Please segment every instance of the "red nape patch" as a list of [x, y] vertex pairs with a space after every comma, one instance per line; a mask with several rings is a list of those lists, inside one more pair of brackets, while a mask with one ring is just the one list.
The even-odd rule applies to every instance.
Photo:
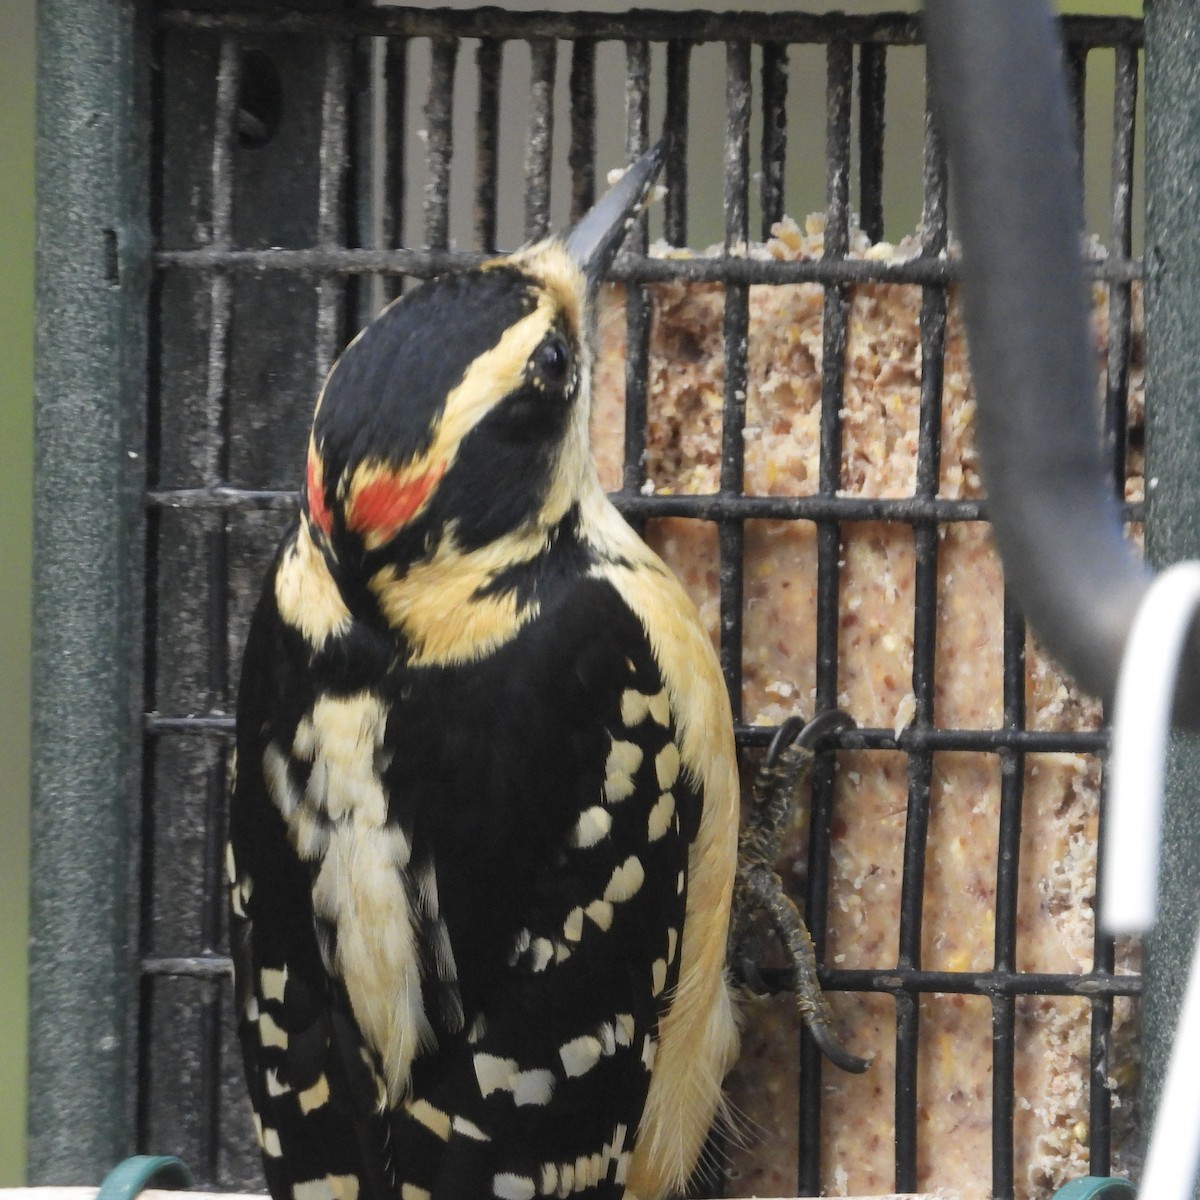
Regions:
[[331, 517], [325, 501], [322, 464], [316, 454], [310, 452], [307, 463], [306, 492], [308, 513], [311, 520], [327, 537], [331, 531]]
[[391, 477], [376, 479], [363, 486], [354, 496], [349, 527], [358, 532], [371, 532], [389, 536], [410, 520], [423, 504], [445, 471], [444, 465], [426, 473], [404, 481]]

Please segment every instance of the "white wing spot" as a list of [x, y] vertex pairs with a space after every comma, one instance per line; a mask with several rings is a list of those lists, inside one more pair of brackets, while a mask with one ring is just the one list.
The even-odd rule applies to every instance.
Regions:
[[663, 837], [670, 827], [672, 818], [675, 813], [675, 802], [673, 794], [669, 791], [665, 791], [659, 797], [649, 815], [647, 833], [648, 841], [652, 843]]
[[565, 961], [570, 957], [572, 952], [570, 947], [565, 942], [554, 942], [554, 963], [557, 965]]
[[563, 935], [568, 942], [579, 942], [582, 937], [584, 912], [581, 908], [575, 907], [568, 915], [564, 924]]
[[287, 977], [287, 970], [286, 965], [283, 969], [263, 968], [260, 973], [260, 991], [263, 999], [283, 1003]]
[[552, 1163], [546, 1163], [542, 1165], [539, 1191], [541, 1195], [550, 1196], [557, 1194], [559, 1183], [558, 1167]]
[[674, 962], [678, 946], [678, 931], [673, 927], [669, 927], [667, 935], [668, 940], [667, 959], [667, 963]]
[[516, 1106], [537, 1105], [544, 1105], [550, 1102], [554, 1085], [554, 1074], [550, 1071], [541, 1068], [517, 1072], [513, 1078], [511, 1086]]
[[432, 1194], [428, 1189], [420, 1188], [410, 1183], [406, 1183], [402, 1185], [400, 1193], [401, 1200], [432, 1200]]
[[267, 1156], [275, 1158], [282, 1158], [283, 1154], [278, 1131], [273, 1128], [264, 1128], [262, 1139], [262, 1149]]
[[632, 729], [641, 723], [649, 713], [649, 704], [651, 697], [635, 689], [628, 689], [622, 694], [620, 708], [621, 720], [624, 726]]
[[423, 1099], [417, 1099], [404, 1104], [405, 1111], [414, 1119], [441, 1140], [446, 1141], [450, 1138], [451, 1120], [448, 1114]]
[[685, 889], [685, 873], [681, 870], [678, 875], [677, 880], [677, 894], [682, 895]]
[[606, 1021], [600, 1025], [598, 1031], [602, 1045], [602, 1056], [609, 1057], [615, 1055], [617, 1044], [615, 1025]]
[[595, 1184], [596, 1180], [592, 1172], [593, 1160], [591, 1156], [583, 1155], [576, 1160], [576, 1184], [577, 1190], [583, 1190]]
[[[614, 1175], [614, 1182], [619, 1186], [624, 1184], [626, 1180], [631, 1158], [630, 1152], [625, 1152], [618, 1155], [616, 1159], [616, 1169]], [[627, 1192], [626, 1194], [627, 1200], [636, 1200]]]
[[260, 1013], [258, 1019], [259, 1036], [261, 1044], [265, 1047], [274, 1047], [286, 1050], [288, 1046], [288, 1038], [286, 1032], [282, 1030], [270, 1015], [266, 1013]]
[[355, 1175], [328, 1175], [322, 1178], [294, 1184], [292, 1190], [294, 1200], [356, 1200], [359, 1189], [359, 1181]]
[[575, 848], [586, 848], [596, 845], [608, 835], [612, 824], [612, 818], [609, 812], [600, 806], [594, 806], [582, 812], [569, 838], [569, 844]]
[[[635, 1023], [632, 1014], [622, 1013], [616, 1015], [615, 1021], [616, 1031], [616, 1041], [619, 1046], [627, 1047], [631, 1045], [635, 1029]], [[617, 1127], [624, 1130], [623, 1126]]]
[[584, 1035], [568, 1042], [560, 1047], [559, 1054], [567, 1077], [577, 1077], [584, 1074], [597, 1064], [601, 1055], [602, 1047], [600, 1040], [593, 1035]]
[[612, 804], [628, 798], [635, 790], [633, 776], [641, 764], [644, 755], [641, 747], [633, 743], [614, 739], [606, 762], [604, 792], [606, 802]]
[[237, 880], [237, 874], [233, 848], [231, 843], [227, 842], [225, 848], [225, 857], [226, 877], [228, 884], [232, 886]]
[[455, 1116], [451, 1123], [451, 1129], [455, 1133], [475, 1141], [484, 1142], [490, 1142], [491, 1137], [472, 1121], [460, 1116]]
[[545, 969], [554, 956], [554, 945], [548, 938], [537, 938], [531, 946], [532, 969], [535, 973]]
[[603, 895], [604, 900], [614, 904], [626, 901], [636, 895], [644, 881], [644, 870], [637, 856], [631, 856], [614, 870]]
[[559, 1189], [557, 1195], [561, 1197], [569, 1196], [575, 1189], [574, 1163], [565, 1163], [560, 1166], [559, 1172], [560, 1176]]
[[467, 1036], [469, 1044], [475, 1044], [482, 1038], [486, 1031], [487, 1026], [486, 1017], [480, 1012], [476, 1017], [470, 1028]]
[[268, 1095], [274, 1097], [289, 1094], [290, 1088], [279, 1080], [277, 1072], [273, 1069], [268, 1069], [265, 1074], [265, 1082]]
[[665, 987], [667, 971], [667, 962], [663, 959], [657, 959], [652, 966], [652, 992], [655, 997], [659, 996]]
[[671, 715], [669, 698], [665, 687], [654, 696], [649, 698], [648, 705], [649, 713], [656, 723], [664, 727], [670, 727]]
[[679, 773], [680, 759], [678, 748], [674, 742], [670, 741], [665, 744], [656, 757], [655, 764], [656, 775], [660, 789], [666, 792], [676, 781]]
[[327, 1103], [330, 1097], [330, 1089], [326, 1075], [321, 1075], [311, 1087], [300, 1092], [298, 1096], [302, 1112], [306, 1114]]
[[597, 900], [590, 903], [584, 911], [585, 915], [591, 920], [603, 931], [607, 931], [612, 925], [614, 911], [612, 904], [605, 900]]
[[517, 1069], [516, 1061], [477, 1051], [474, 1056], [474, 1068], [481, 1094], [485, 1098], [496, 1090], [510, 1090], [512, 1077]]
[[502, 1173], [494, 1176], [493, 1183], [493, 1193], [497, 1200], [533, 1200], [537, 1192], [532, 1178], [509, 1173]]
[[641, 1059], [644, 1066], [647, 1071], [652, 1070], [656, 1052], [656, 1043], [652, 1035], [648, 1034], [644, 1037]]

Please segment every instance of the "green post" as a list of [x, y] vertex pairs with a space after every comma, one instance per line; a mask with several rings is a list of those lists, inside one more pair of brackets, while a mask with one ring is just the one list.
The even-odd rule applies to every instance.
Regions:
[[[1146, 453], [1148, 557], [1158, 567], [1200, 555], [1200, 55], [1200, 7], [1192, 0], [1146, 0], [1146, 314], [1148, 369]], [[1145, 988], [1142, 1011], [1144, 1124], [1147, 1133], [1152, 1126], [1195, 939], [1200, 901], [1200, 745], [1194, 735], [1176, 735], [1173, 740], [1167, 779], [1158, 925], [1146, 943]]]
[[150, 274], [147, 62], [138, 0], [40, 0], [38, 29], [37, 266], [33, 694], [33, 733], [29, 1183], [95, 1184], [132, 1149], [136, 975], [135, 884], [140, 761], [142, 515], [147, 299]]

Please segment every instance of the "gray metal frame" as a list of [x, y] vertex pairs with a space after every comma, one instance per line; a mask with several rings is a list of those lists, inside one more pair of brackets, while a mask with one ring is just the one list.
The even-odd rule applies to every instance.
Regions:
[[140, 728], [144, 413], [146, 409], [147, 303], [150, 274], [148, 160], [150, 115], [142, 5], [131, 0], [81, 4], [70, 0], [44, 0], [39, 4], [36, 444], [34, 554], [33, 735], [29, 1180], [34, 1183], [91, 1184], [132, 1148], [132, 989], [137, 967], [134, 930], [141, 739]]

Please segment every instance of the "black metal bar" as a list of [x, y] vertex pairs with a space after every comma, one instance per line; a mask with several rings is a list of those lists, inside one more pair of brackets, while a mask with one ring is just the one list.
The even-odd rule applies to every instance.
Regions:
[[1070, 123], [1053, 26], [1042, 0], [1019, 0], [1000, 6], [979, 6], [963, 0], [930, 0], [928, 9], [933, 79], [954, 168], [963, 251], [964, 297], [977, 395], [982, 467], [992, 506], [995, 535], [1010, 579], [1024, 610], [1050, 650], [1088, 692], [1111, 698], [1125, 636], [1147, 583], [1147, 573], [1126, 544], [1099, 439], [1086, 436], [1094, 426], [1094, 381], [1085, 292], [1079, 263], [1080, 193], [1073, 169]]
[[[749, 126], [752, 97], [750, 46], [744, 41], [732, 41], [726, 44], [726, 90], [724, 148], [724, 248], [727, 255], [740, 254], [748, 238], [749, 150]], [[723, 334], [725, 372], [722, 417], [720, 493], [739, 496], [743, 490], [744, 441], [749, 313], [748, 288], [735, 285], [724, 289]], [[741, 717], [744, 529], [740, 521], [724, 520], [719, 525], [720, 657], [736, 720]]]
[[[649, 145], [649, 105], [650, 65], [649, 44], [643, 39], [630, 38], [625, 41], [626, 64], [625, 83], [625, 134], [624, 145], [627, 162], [633, 162], [647, 150]], [[638, 224], [644, 229], [644, 218]]]
[[647, 390], [651, 304], [646, 288], [637, 284], [626, 287], [625, 297], [626, 337], [623, 488], [626, 493], [638, 494], [646, 480], [645, 459], [647, 420]]
[[689, 89], [691, 43], [674, 39], [666, 45], [666, 97], [664, 128], [669, 135], [663, 178], [667, 191], [664, 203], [664, 236], [671, 246], [683, 246], [687, 244]]
[[[1000, 751], [1000, 800], [994, 929], [994, 962], [996, 971], [1011, 973], [1016, 971], [1020, 844], [1025, 762], [1022, 751], [1007, 746]], [[1011, 1197], [1014, 1190], [1014, 1139], [1015, 1006], [1011, 999], [993, 999], [992, 1126], [992, 1189], [995, 1196]], [[1002, 640], [1003, 664], [1003, 726], [1015, 732], [1025, 729], [1026, 647], [1026, 626], [1010, 592], [1006, 588]]]
[[[651, 304], [647, 290], [637, 283], [626, 286], [625, 424], [623, 484], [626, 492], [638, 492], [646, 479], [644, 458], [647, 426], [647, 393]], [[627, 162], [635, 162], [649, 146], [649, 46], [644, 40], [626, 40], [624, 153]], [[627, 253], [644, 253], [647, 245], [646, 221], [643, 215], [626, 236], [624, 246]]]
[[[653, 41], [683, 39], [698, 43], [743, 39], [755, 42], [779, 41], [827, 44], [836, 41], [918, 46], [924, 40], [921, 16], [907, 13], [860, 15], [782, 11], [765, 12], [637, 9], [613, 12], [520, 12], [491, 6], [471, 9], [379, 7], [332, 14], [291, 9], [280, 12], [217, 11], [198, 9], [162, 9], [154, 14], [160, 28], [210, 29], [263, 33], [304, 33], [338, 37], [365, 36], [456, 37], [460, 38], [544, 36], [561, 39], [589, 38], [621, 42], [631, 36]], [[1085, 46], [1143, 45], [1142, 21], [1133, 17], [1065, 16], [1059, 22], [1065, 40]]]
[[503, 42], [489, 37], [480, 41], [476, 54], [478, 81], [478, 99], [476, 119], [475, 237], [479, 250], [490, 253], [496, 251], [497, 215], [497, 192], [500, 86]]
[[525, 202], [524, 235], [527, 241], [539, 240], [549, 232], [549, 220], [554, 114], [554, 94], [557, 58], [557, 45], [552, 39], [537, 37], [529, 40], [531, 61], [529, 126], [525, 162]]
[[784, 217], [787, 138], [788, 46], [773, 42], [762, 46], [762, 96], [761, 100], [762, 122], [761, 155], [761, 237], [765, 242], [771, 235], [771, 228]]
[[[404, 246], [406, 235], [407, 171], [406, 167], [407, 123], [408, 38], [394, 36], [385, 42], [383, 74], [383, 195], [381, 221], [382, 244], [392, 250]], [[395, 278], [384, 280], [385, 298], [391, 299], [398, 295], [402, 280]]]
[[449, 243], [449, 191], [453, 144], [453, 93], [459, 40], [455, 37], [439, 37], [432, 42], [429, 90], [425, 107], [428, 180], [425, 185], [423, 202], [426, 245], [431, 248], [445, 250]]
[[571, 177], [571, 222], [576, 223], [595, 203], [595, 41], [585, 38], [573, 42], [570, 77], [571, 137], [568, 160]]
[[882, 44], [864, 44], [859, 49], [859, 129], [860, 217], [861, 227], [871, 241], [879, 242], [884, 235], [883, 184], [886, 72], [887, 65], [886, 46]]
[[[324, 250], [336, 250], [346, 243], [346, 220], [345, 197], [349, 163], [347, 151], [347, 90], [349, 75], [349, 43], [330, 41], [325, 50], [325, 74], [322, 91], [317, 207], [317, 246]], [[347, 339], [343, 325], [345, 302], [344, 285], [334, 276], [328, 276], [318, 282], [314, 366], [314, 395], [318, 392], [336, 356]]]
[[[900, 996], [939, 993], [994, 997], [1030, 995], [1094, 998], [1100, 996], [1137, 998], [1142, 992], [1141, 977], [1134, 975], [1113, 975], [1097, 972], [1083, 974], [922, 971], [878, 971], [867, 969], [821, 971], [822, 987], [831, 991], [876, 992]], [[206, 977], [232, 974], [231, 960], [222, 955], [204, 954], [193, 956], [145, 956], [140, 963], [141, 974], [149, 976]]]
[[[852, 79], [852, 49], [850, 43], [834, 42], [827, 48], [826, 109], [827, 208], [824, 259], [835, 262], [847, 253], [849, 240], [849, 182]], [[826, 288], [823, 307], [819, 493], [836, 500], [841, 486], [841, 425], [849, 296], [847, 290], [836, 285]], [[818, 558], [815, 679], [817, 712], [837, 706], [838, 690], [840, 511], [835, 507], [829, 518], [817, 524], [817, 554]], [[819, 755], [812, 770], [806, 918], [819, 962], [823, 954], [826, 931], [835, 757]], [[816, 1195], [820, 1189], [821, 1061], [808, 1033], [801, 1038], [800, 1118], [798, 1177], [799, 1194]]]
[[[820, 259], [787, 261], [699, 256], [679, 260], [621, 255], [608, 274], [611, 279], [624, 282], [712, 282], [758, 284], [820, 283], [829, 284], [889, 283], [911, 284], [952, 283], [961, 280], [961, 262], [955, 258], [885, 262], [859, 259], [834, 260]], [[156, 251], [153, 259], [158, 268], [171, 269], [314, 273], [401, 273], [424, 277], [477, 265], [487, 257], [480, 253], [420, 250], [373, 251], [361, 249], [325, 250], [231, 250], [167, 248]], [[1142, 259], [1108, 259], [1083, 264], [1086, 279], [1106, 281], [1133, 281], [1143, 279]]]

